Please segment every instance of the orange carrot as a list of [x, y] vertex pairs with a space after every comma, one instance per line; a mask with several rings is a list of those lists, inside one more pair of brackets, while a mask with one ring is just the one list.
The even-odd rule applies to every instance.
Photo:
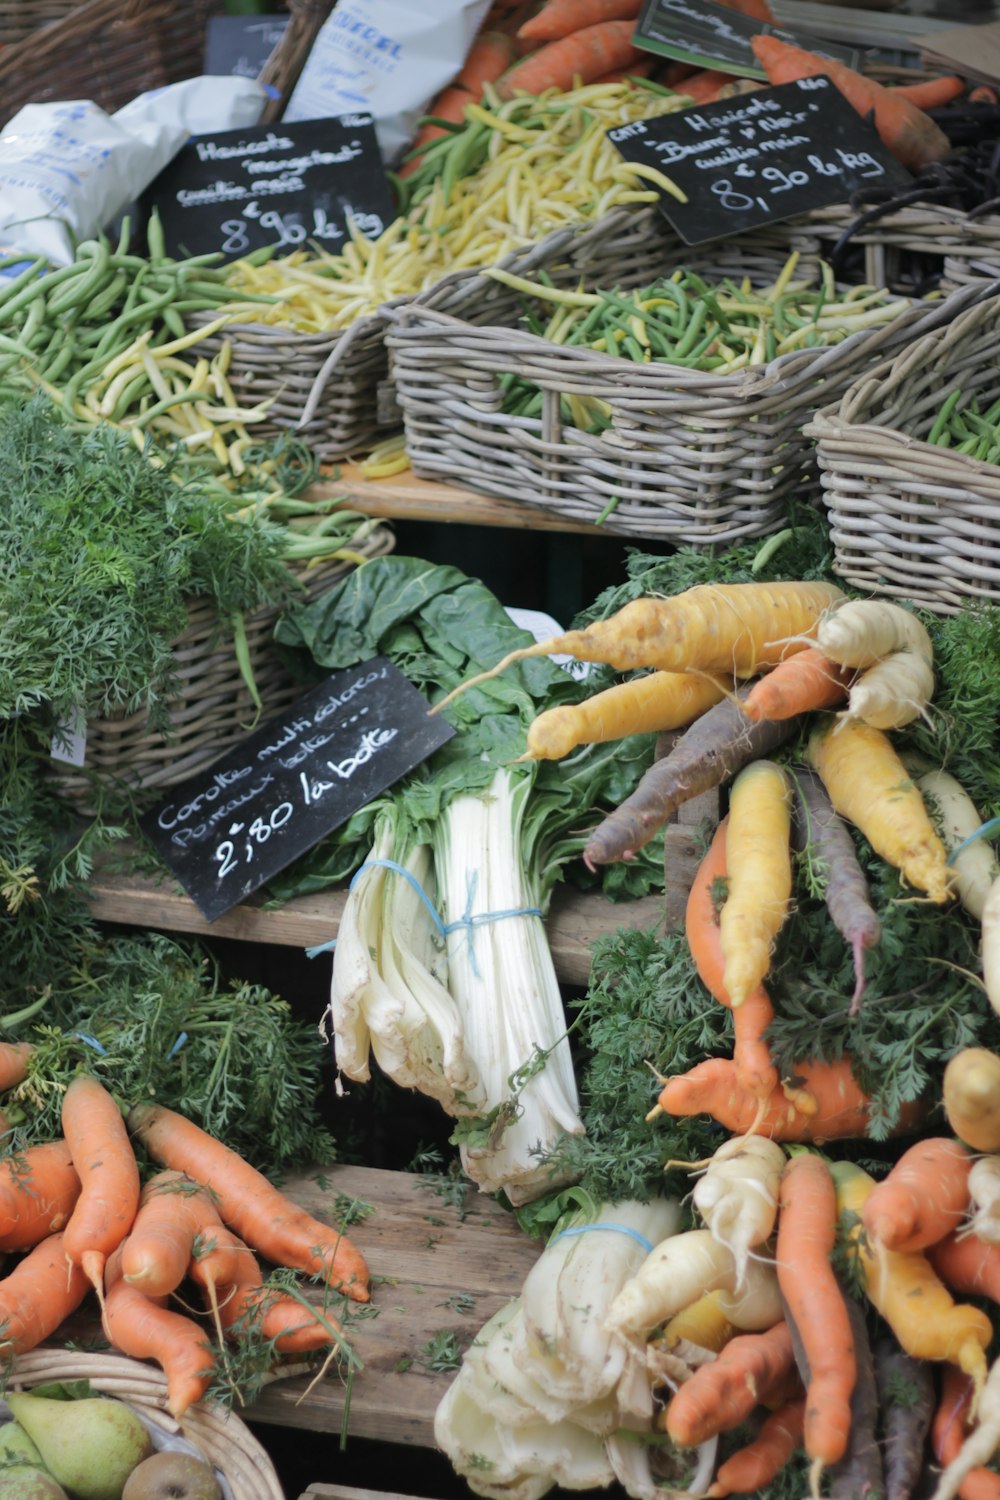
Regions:
[[785, 660], [757, 681], [743, 703], [743, 710], [747, 717], [756, 722], [766, 719], [784, 720], [805, 712], [836, 706], [845, 700], [853, 673], [841, 668], [824, 656], [818, 648], [809, 647]]
[[566, 37], [586, 27], [617, 20], [635, 21], [641, 8], [641, 0], [548, 0], [541, 10], [519, 27], [517, 36], [539, 42], [548, 42]]
[[1000, 100], [996, 89], [988, 85], [979, 85], [970, 91], [968, 98], [968, 103], [996, 105]]
[[960, 1237], [953, 1232], [927, 1249], [926, 1254], [936, 1273], [951, 1291], [964, 1295], [987, 1298], [1000, 1304], [1000, 1246], [982, 1241], [973, 1233]]
[[27, 1062], [33, 1050], [31, 1043], [18, 1043], [0, 1042], [0, 1092], [4, 1092], [20, 1083], [27, 1076]]
[[66, 1225], [80, 1195], [80, 1182], [65, 1141], [61, 1140], [27, 1148], [0, 1161], [0, 1252], [27, 1250]]
[[143, 1189], [134, 1223], [122, 1246], [122, 1271], [124, 1280], [150, 1296], [166, 1296], [177, 1288], [185, 1277], [198, 1235], [209, 1235], [224, 1228], [210, 1195], [204, 1188], [177, 1172], [165, 1171], [156, 1175]]
[[129, 1127], [159, 1164], [181, 1171], [213, 1192], [222, 1220], [245, 1241], [272, 1263], [319, 1276], [354, 1300], [368, 1302], [368, 1271], [363, 1258], [347, 1237], [297, 1207], [242, 1158], [176, 1112], [151, 1104], [140, 1104], [129, 1113]]
[[240, 1278], [244, 1253], [248, 1248], [243, 1241], [220, 1221], [218, 1228], [196, 1240], [187, 1272], [191, 1279], [206, 1291], [210, 1308], [214, 1307], [223, 1287], [235, 1284]]
[[789, 44], [770, 34], [759, 34], [751, 39], [756, 59], [765, 70], [769, 82], [776, 85], [822, 75], [828, 77], [860, 115], [867, 117], [874, 112], [875, 127], [883, 143], [906, 167], [915, 172], [944, 157], [952, 150], [947, 136], [914, 104], [843, 64]]
[[[943, 1367], [940, 1401], [932, 1424], [931, 1435], [932, 1450], [938, 1463], [943, 1469], [957, 1457], [966, 1435], [966, 1425], [970, 1411], [974, 1388], [973, 1381], [956, 1366], [949, 1364]], [[971, 1471], [959, 1487], [959, 1493], [963, 1500], [1000, 1500], [1000, 1476], [986, 1468], [978, 1468]]]
[[96, 1078], [80, 1074], [70, 1082], [63, 1099], [62, 1120], [64, 1135], [81, 1183], [81, 1194], [66, 1226], [63, 1240], [70, 1263], [81, 1266], [100, 1298], [105, 1258], [119, 1246], [131, 1227], [138, 1206], [140, 1185], [138, 1169], [120, 1110], [111, 1095]]
[[886, 1177], [878, 1183], [864, 1204], [862, 1218], [867, 1233], [888, 1249], [907, 1252], [927, 1249], [959, 1226], [969, 1206], [968, 1180], [972, 1162], [969, 1152], [957, 1141], [942, 1137], [929, 1137], [917, 1142], [900, 1157]]
[[721, 4], [751, 18], [770, 24], [776, 24], [776, 18], [767, 0], [718, 0]]
[[501, 98], [510, 99], [519, 91], [536, 95], [550, 88], [569, 91], [578, 77], [585, 84], [610, 71], [631, 66], [646, 55], [630, 43], [634, 27], [632, 21], [618, 20], [584, 28], [542, 47], [513, 66], [497, 82], [497, 91]]
[[734, 1011], [723, 980], [724, 962], [712, 887], [726, 876], [726, 819], [717, 828], [709, 849], [702, 861], [689, 892], [685, 917], [686, 938], [699, 977], [717, 1001], [734, 1012], [734, 1060], [740, 1084], [756, 1097], [768, 1097], [777, 1086], [778, 1078], [764, 1034], [773, 1019], [773, 1009], [766, 991], [760, 986]]
[[715, 1481], [706, 1493], [710, 1500], [720, 1500], [732, 1494], [757, 1494], [770, 1484], [785, 1466], [802, 1440], [806, 1402], [804, 1397], [784, 1403], [767, 1417], [753, 1441], [730, 1456], [719, 1468]]
[[764, 1333], [740, 1335], [728, 1342], [715, 1360], [700, 1366], [680, 1387], [666, 1410], [666, 1431], [673, 1441], [683, 1447], [696, 1447], [718, 1433], [729, 1431], [743, 1422], [758, 1404], [770, 1402], [795, 1373], [791, 1336], [786, 1323], [780, 1322]]
[[894, 87], [889, 90], [892, 97], [905, 99], [922, 110], [943, 107], [961, 95], [965, 87], [965, 80], [955, 75], [949, 75], [914, 84]]
[[721, 89], [734, 81], [734, 76], [721, 71], [708, 69], [695, 72], [678, 88], [678, 92], [698, 103], [708, 103], [717, 101]]
[[779, 1188], [779, 1216], [775, 1258], [779, 1286], [791, 1320], [797, 1331], [807, 1369], [799, 1369], [808, 1390], [803, 1432], [807, 1456], [814, 1462], [817, 1480], [821, 1468], [838, 1463], [847, 1451], [851, 1418], [851, 1399], [857, 1375], [853, 1336], [844, 1298], [829, 1260], [836, 1240], [838, 1211], [835, 1183], [821, 1157], [811, 1154], [794, 1157], [784, 1171]]
[[0, 1283], [0, 1357], [29, 1352], [54, 1333], [68, 1316], [80, 1306], [88, 1290], [88, 1281], [82, 1270], [75, 1266], [68, 1268], [63, 1234], [56, 1233], [49, 1236], [31, 1250]]
[[[221, 1234], [225, 1247], [233, 1258], [230, 1274], [226, 1281], [216, 1285], [204, 1260], [192, 1260], [191, 1277], [205, 1289], [207, 1305], [225, 1332], [232, 1333], [240, 1327], [255, 1326], [266, 1340], [274, 1340], [277, 1352], [284, 1354], [309, 1352], [329, 1345], [333, 1340], [329, 1331], [311, 1310], [296, 1299], [265, 1287], [257, 1259], [247, 1245], [223, 1228]], [[324, 1323], [339, 1327], [329, 1315], [324, 1314]]]
[[602, 75], [593, 81], [598, 85], [621, 82], [633, 77], [649, 77], [657, 65], [658, 59], [651, 59], [641, 61], [627, 68], [615, 70]]
[[[430, 116], [460, 125], [464, 122], [466, 105], [480, 103], [485, 83], [494, 81], [514, 63], [517, 53], [512, 39], [503, 33], [483, 31], [473, 44], [460, 71], [452, 82], [433, 99], [426, 112]], [[421, 127], [408, 150], [417, 152], [448, 132], [443, 125], [428, 123]], [[399, 175], [405, 177], [417, 169], [421, 162], [421, 156], [415, 156], [402, 165]]]
[[167, 1410], [178, 1420], [187, 1409], [201, 1399], [210, 1384], [214, 1366], [214, 1357], [202, 1329], [190, 1319], [166, 1309], [163, 1299], [152, 1298], [125, 1282], [121, 1273], [121, 1249], [110, 1256], [105, 1268], [103, 1327], [109, 1342], [120, 1352], [136, 1359], [153, 1359], [162, 1367], [167, 1379]]

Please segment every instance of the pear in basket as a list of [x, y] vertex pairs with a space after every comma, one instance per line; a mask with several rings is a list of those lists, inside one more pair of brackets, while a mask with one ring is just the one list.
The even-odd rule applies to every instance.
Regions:
[[125, 1483], [134, 1468], [153, 1451], [148, 1431], [136, 1413], [119, 1401], [97, 1397], [70, 1401], [61, 1401], [23, 1393], [7, 1393], [7, 1403], [17, 1422], [25, 1429], [38, 1448], [43, 1465], [56, 1480], [80, 1500], [120, 1500]]

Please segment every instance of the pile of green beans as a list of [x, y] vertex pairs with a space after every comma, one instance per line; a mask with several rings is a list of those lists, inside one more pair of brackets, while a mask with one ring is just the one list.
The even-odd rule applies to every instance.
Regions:
[[975, 396], [962, 404], [962, 390], [955, 390], [946, 398], [931, 427], [926, 440], [933, 445], [953, 450], [988, 463], [1000, 463], [1000, 400], [994, 401], [984, 412]]
[[[631, 291], [570, 292], [558, 290], [544, 272], [534, 284], [495, 270], [490, 274], [526, 294], [521, 325], [550, 342], [585, 347], [643, 364], [665, 364], [724, 374], [764, 364], [788, 352], [836, 344], [855, 332], [891, 321], [911, 305], [908, 299], [893, 299], [886, 290], [863, 286], [839, 293], [826, 266], [819, 287], [791, 281], [799, 257], [793, 255], [770, 287], [754, 289], [747, 277], [739, 283], [727, 277], [714, 284], [684, 268], [648, 287]], [[505, 411], [512, 416], [538, 416], [542, 403], [541, 391], [518, 375], [501, 376]], [[593, 432], [609, 426], [609, 413], [602, 401], [567, 397], [563, 399], [563, 419]], [[558, 306], [547, 322], [538, 313], [538, 299]]]

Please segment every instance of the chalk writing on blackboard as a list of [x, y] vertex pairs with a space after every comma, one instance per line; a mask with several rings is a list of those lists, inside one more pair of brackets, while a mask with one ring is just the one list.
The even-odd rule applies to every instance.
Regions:
[[839, 46], [822, 39], [791, 33], [708, 0], [646, 0], [639, 17], [633, 39], [636, 45], [677, 59], [690, 61], [700, 67], [716, 67], [735, 74], [762, 79], [766, 75], [752, 52], [751, 37], [760, 32], [771, 34], [852, 67], [859, 66], [861, 55], [857, 50]]

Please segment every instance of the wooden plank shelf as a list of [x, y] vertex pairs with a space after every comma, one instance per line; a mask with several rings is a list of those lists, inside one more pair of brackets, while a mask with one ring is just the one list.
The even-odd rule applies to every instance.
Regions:
[[[99, 869], [92, 875], [87, 891], [91, 913], [97, 920], [151, 929], [299, 948], [318, 947], [336, 937], [347, 893], [340, 890], [297, 898], [278, 909], [269, 910], [252, 898], [210, 923], [168, 875], [161, 880], [137, 875], [121, 876]], [[620, 927], [647, 930], [662, 924], [664, 913], [663, 899], [652, 896], [616, 905], [600, 895], [559, 887], [554, 894], [546, 926], [557, 974], [564, 983], [584, 986], [589, 979], [591, 946], [596, 938], [610, 934]]]

